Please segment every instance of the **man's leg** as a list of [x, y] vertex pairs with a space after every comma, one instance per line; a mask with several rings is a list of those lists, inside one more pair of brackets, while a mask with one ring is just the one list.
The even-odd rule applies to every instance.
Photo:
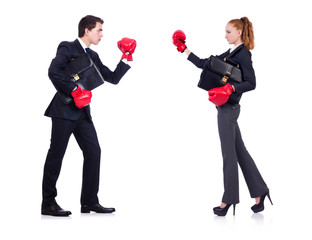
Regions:
[[43, 181], [42, 190], [43, 199], [42, 204], [43, 207], [47, 207], [52, 205], [56, 203], [55, 198], [57, 195], [56, 183], [60, 173], [62, 162], [68, 143], [71, 134], [74, 126], [73, 121], [63, 119], [59, 119], [53, 118], [52, 121], [52, 130], [50, 148], [47, 155], [46, 160], [44, 167]]
[[97, 195], [99, 188], [100, 164], [101, 149], [100, 148], [95, 128], [92, 122], [86, 118], [82, 118], [84, 119], [80, 119], [74, 132], [74, 135], [83, 153], [84, 158], [83, 169], [82, 191], [81, 194], [81, 205], [93, 205], [99, 203]]

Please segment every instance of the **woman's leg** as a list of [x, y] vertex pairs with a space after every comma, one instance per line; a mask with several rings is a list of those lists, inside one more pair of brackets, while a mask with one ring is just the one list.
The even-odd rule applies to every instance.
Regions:
[[238, 170], [236, 150], [235, 143], [236, 136], [237, 119], [239, 115], [240, 109], [238, 104], [236, 105], [226, 104], [218, 108], [218, 126], [222, 152], [223, 160], [224, 187], [224, 192], [222, 202], [228, 204], [234, 204], [239, 203], [239, 187]]
[[252, 198], [256, 198], [268, 192], [269, 190], [260, 173], [254, 161], [247, 150], [242, 139], [241, 133], [238, 125], [237, 124], [236, 131], [236, 135], [235, 133], [236, 139], [235, 141], [236, 145], [236, 152], [239, 164], [243, 173], [246, 182], [251, 196]]

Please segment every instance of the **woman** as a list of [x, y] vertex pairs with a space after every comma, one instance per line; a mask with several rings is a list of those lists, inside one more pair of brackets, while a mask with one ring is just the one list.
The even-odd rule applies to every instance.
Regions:
[[[215, 104], [218, 112], [218, 126], [223, 158], [224, 192], [221, 205], [213, 209], [214, 213], [219, 216], [225, 216], [230, 206], [233, 205], [233, 213], [235, 216], [235, 206], [239, 201], [238, 164], [240, 165], [251, 196], [257, 202], [251, 208], [254, 213], [264, 211], [264, 200], [267, 195], [270, 200], [269, 190], [254, 162], [244, 145], [237, 121], [240, 113], [240, 107], [239, 103], [242, 93], [255, 89], [256, 83], [254, 71], [252, 63], [250, 50], [254, 49], [254, 37], [252, 24], [247, 17], [242, 17], [244, 18], [231, 20], [226, 26], [226, 33], [225, 37], [229, 44], [234, 44], [233, 48], [218, 56], [220, 59], [227, 58], [232, 61], [238, 63], [242, 72], [243, 80], [241, 83], [226, 84], [225, 86], [212, 89], [208, 91], [209, 100]], [[203, 69], [208, 59], [200, 59], [185, 46], [185, 35], [180, 29], [173, 34], [173, 42], [179, 52], [185, 52], [188, 56], [188, 60], [198, 67]]]

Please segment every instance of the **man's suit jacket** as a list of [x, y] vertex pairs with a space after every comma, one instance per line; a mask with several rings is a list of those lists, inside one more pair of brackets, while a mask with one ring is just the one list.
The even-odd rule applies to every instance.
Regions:
[[[235, 90], [230, 96], [229, 103], [238, 103], [243, 93], [255, 89], [256, 85], [256, 79], [254, 71], [252, 64], [251, 56], [251, 52], [242, 44], [236, 48], [231, 54], [229, 50], [222, 54], [218, 56], [221, 60], [226, 57], [230, 60], [238, 64], [239, 64], [242, 74], [243, 81], [240, 83], [233, 83]], [[207, 58], [203, 59], [198, 58], [195, 54], [191, 53], [188, 58], [189, 62], [190, 61], [199, 68], [203, 69], [208, 59]]]
[[[58, 47], [56, 57], [52, 61], [49, 68], [48, 74], [53, 84], [58, 91], [61, 91], [67, 95], [71, 96], [71, 93], [77, 85], [71, 81], [69, 76], [65, 73], [65, 69], [68, 63], [74, 58], [76, 58], [85, 53], [85, 51], [77, 39], [72, 42], [61, 42]], [[68, 104], [63, 103], [62, 99], [59, 93], [57, 92], [45, 112], [45, 116], [55, 118], [59, 118], [73, 120], [77, 120], [84, 111], [86, 112], [91, 121], [90, 109], [89, 105], [79, 110], [75, 105], [73, 101]], [[115, 70], [111, 71], [107, 66], [103, 65], [98, 55], [95, 51], [91, 50], [91, 57], [95, 65], [97, 66], [105, 81], [109, 82], [113, 84], [118, 84], [121, 79], [124, 75], [130, 68], [130, 66], [121, 61], [118, 64]]]

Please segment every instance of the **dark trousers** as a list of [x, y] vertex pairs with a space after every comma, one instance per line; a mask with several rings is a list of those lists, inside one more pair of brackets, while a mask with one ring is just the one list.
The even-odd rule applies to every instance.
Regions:
[[239, 190], [238, 167], [238, 163], [241, 169], [248, 187], [251, 197], [254, 198], [258, 197], [268, 192], [268, 188], [256, 166], [252, 158], [248, 152], [243, 142], [239, 127], [237, 122], [240, 112], [240, 104], [231, 104], [227, 103], [221, 107], [217, 107], [218, 113], [218, 126], [222, 152], [223, 160], [224, 188], [224, 192], [222, 202], [229, 204], [234, 204], [239, 203]]
[[93, 123], [89, 119], [86, 114], [83, 114], [79, 119], [75, 121], [63, 119], [52, 118], [52, 131], [50, 148], [47, 155], [44, 167], [43, 182], [42, 189], [43, 199], [42, 206], [48, 206], [55, 203], [55, 198], [57, 195], [56, 183], [60, 173], [62, 162], [71, 134], [73, 134], [78, 143], [83, 153], [84, 160], [83, 167], [83, 173], [81, 197], [81, 205], [98, 203], [98, 199], [97, 195], [99, 187], [100, 161], [101, 150], [98, 141], [97, 135]]

